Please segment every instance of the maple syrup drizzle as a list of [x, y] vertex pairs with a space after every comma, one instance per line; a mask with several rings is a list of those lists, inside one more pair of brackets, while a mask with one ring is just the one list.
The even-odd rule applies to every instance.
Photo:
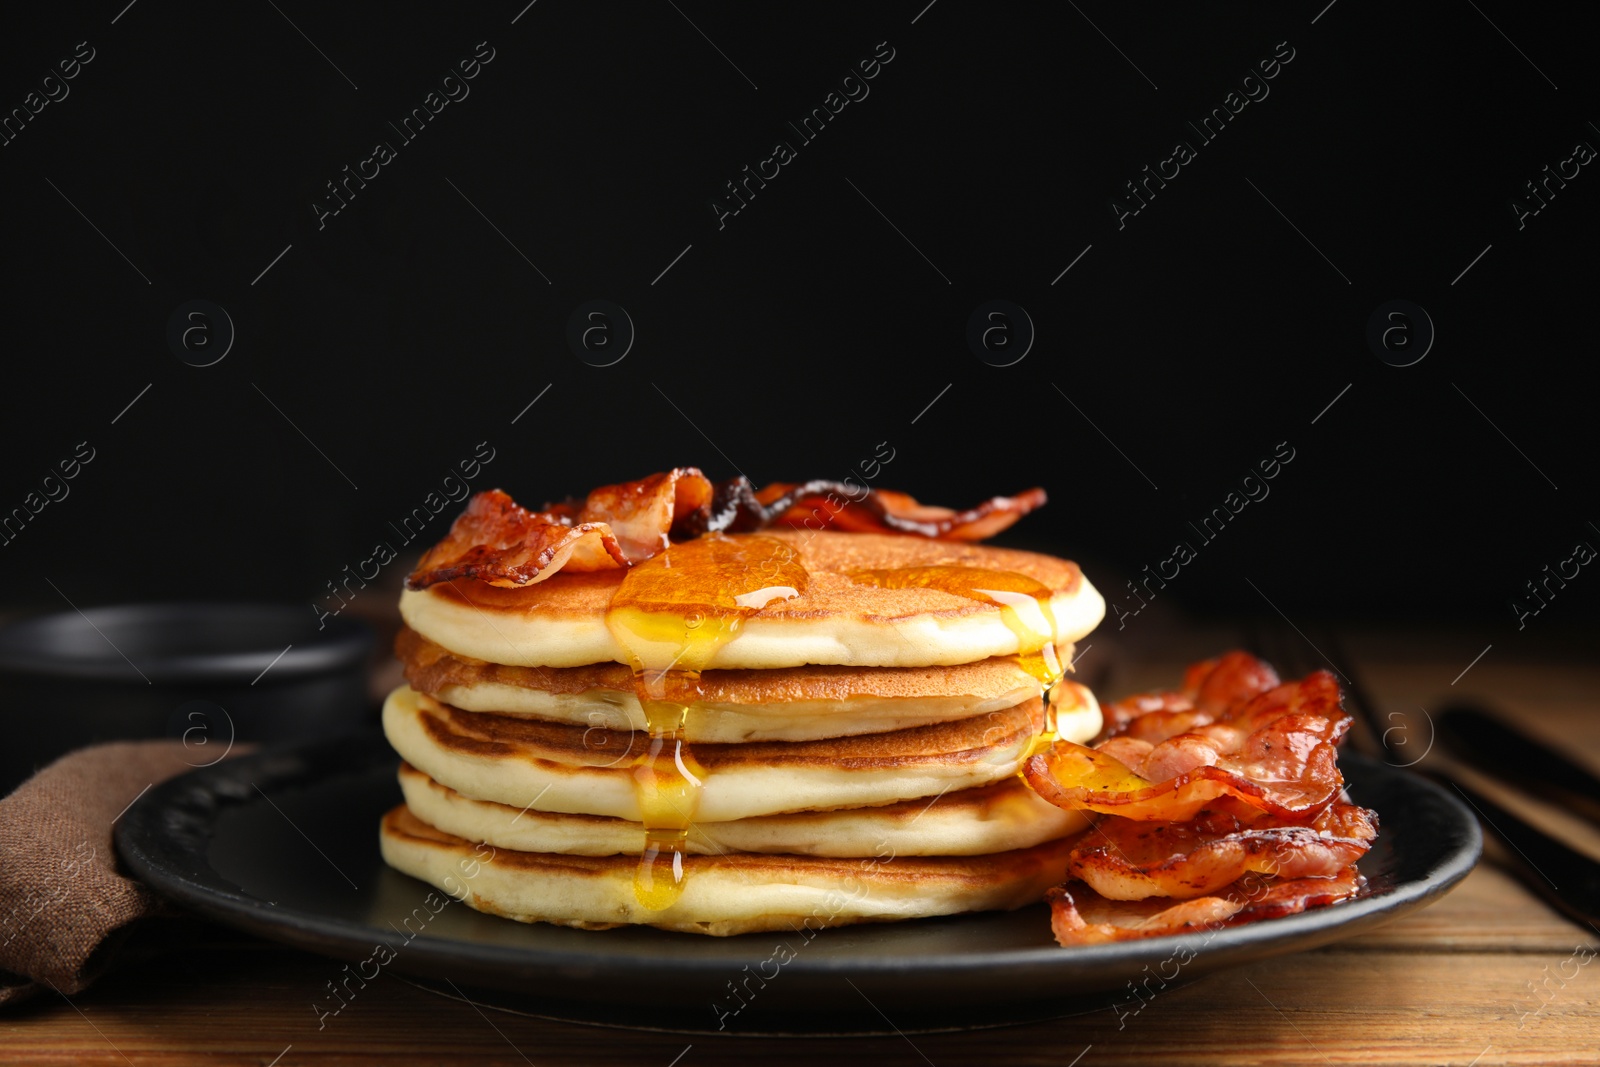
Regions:
[[1056, 714], [1051, 697], [1065, 672], [1056, 649], [1059, 630], [1051, 602], [1051, 588], [1020, 573], [949, 564], [852, 571], [849, 576], [853, 582], [886, 589], [929, 588], [999, 607], [1003, 622], [1018, 639], [1018, 652], [1014, 657], [1019, 666], [1039, 683], [1045, 710], [1044, 730], [1034, 738], [1026, 755], [1031, 756], [1054, 743], [1057, 738]]
[[649, 733], [649, 745], [631, 766], [647, 840], [633, 881], [637, 900], [653, 912], [669, 908], [681, 894], [687, 877], [683, 852], [706, 776], [683, 734], [701, 699], [700, 677], [719, 649], [735, 636], [745, 621], [770, 603], [795, 598], [805, 591], [809, 575], [793, 548], [774, 537], [707, 535], [679, 543], [631, 568], [611, 600], [605, 622], [627, 654]]

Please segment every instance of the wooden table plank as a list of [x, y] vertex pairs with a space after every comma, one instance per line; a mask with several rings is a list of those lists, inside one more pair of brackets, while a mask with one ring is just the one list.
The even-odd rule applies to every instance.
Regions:
[[[375, 981], [320, 1032], [311, 1004], [327, 963], [287, 950], [228, 950], [168, 961], [114, 978], [68, 1005], [54, 997], [0, 1019], [0, 1057], [10, 1064], [163, 1064], [269, 1063], [287, 1048], [279, 1064], [367, 1064], [390, 1057], [477, 1065], [626, 1062], [666, 1066], [690, 1044], [681, 1067], [717, 1062], [811, 1063], [821, 1059], [899, 1063], [1067, 1064], [1089, 1045], [1081, 1064], [1300, 1064], [1321, 1062], [1381, 1065], [1528, 1063], [1593, 1065], [1600, 1050], [1600, 967], [1569, 952], [1459, 953], [1447, 958], [1409, 952], [1350, 951], [1332, 948], [1265, 961], [1162, 991], [1143, 1004], [1028, 1026], [903, 1038], [758, 1039], [648, 1033], [570, 1025], [475, 1008], [433, 995], [396, 978]], [[1544, 983], [1548, 1003], [1533, 994]]]

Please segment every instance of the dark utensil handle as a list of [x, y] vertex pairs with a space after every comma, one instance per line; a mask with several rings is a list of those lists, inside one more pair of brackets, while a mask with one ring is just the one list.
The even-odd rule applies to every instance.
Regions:
[[1600, 864], [1540, 830], [1471, 788], [1443, 775], [1435, 775], [1438, 779], [1455, 789], [1477, 812], [1486, 829], [1508, 846], [1516, 872], [1525, 884], [1569, 917], [1595, 928], [1600, 921]]
[[1577, 813], [1600, 824], [1600, 778], [1557, 751], [1515, 729], [1480, 708], [1467, 705], [1452, 705], [1441, 712], [1438, 721], [1439, 738], [1454, 757], [1489, 775], [1508, 781], [1531, 793], [1575, 809]]

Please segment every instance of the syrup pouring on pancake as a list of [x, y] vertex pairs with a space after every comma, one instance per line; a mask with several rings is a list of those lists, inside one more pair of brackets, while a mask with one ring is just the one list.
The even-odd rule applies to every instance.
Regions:
[[698, 680], [717, 650], [737, 633], [744, 620], [772, 601], [794, 599], [807, 589], [808, 573], [785, 543], [765, 537], [736, 539], [711, 534], [669, 547], [632, 568], [612, 599], [605, 621], [630, 656], [637, 696], [644, 711], [649, 734], [648, 748], [634, 763], [634, 776], [647, 840], [634, 881], [638, 902], [657, 912], [670, 906], [683, 891], [683, 854], [706, 772], [695, 761], [682, 730], [702, 696]]

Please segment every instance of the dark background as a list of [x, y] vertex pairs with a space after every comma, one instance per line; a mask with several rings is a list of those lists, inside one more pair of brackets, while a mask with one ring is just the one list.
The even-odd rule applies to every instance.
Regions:
[[[680, 464], [765, 481], [844, 476], [887, 441], [895, 457], [874, 482], [953, 507], [1041, 484], [1053, 500], [1006, 539], [1079, 558], [1108, 598], [1186, 539], [1200, 552], [1161, 595], [1195, 615], [1281, 610], [1290, 617], [1469, 621], [1491, 640], [1526, 641], [1508, 601], [1583, 539], [1600, 546], [1592, 497], [1593, 246], [1600, 182], [1589, 165], [1520, 230], [1509, 202], [1580, 141], [1599, 146], [1591, 38], [1577, 24], [1510, 5], [1240, 4], [1217, 9], [939, 3], [787, 6], [693, 3], [346, 6], [113, 2], [53, 5], [0, 36], [0, 106], [9, 112], [85, 39], [96, 57], [0, 151], [7, 265], [0, 513], [11, 513], [84, 440], [95, 458], [1, 550], [13, 612], [139, 599], [248, 597], [311, 604], [485, 440], [496, 453], [473, 487], [502, 486], [529, 505]], [[1369, 314], [1393, 298], [1421, 304], [1438, 330], [1428, 357], [1404, 369], [1383, 363], [1364, 339]], [[594, 297], [625, 307], [638, 337], [621, 363], [588, 366], [566, 344], [568, 315]], [[967, 347], [968, 314], [991, 298], [1024, 306], [1038, 335], [1022, 362], [995, 368]], [[167, 342], [168, 317], [193, 298], [225, 307], [237, 338], [215, 366], [190, 367]], [[1189, 530], [1284, 440], [1296, 457], [1211, 545]], [[495, 57], [411, 144], [389, 129], [483, 40]], [[812, 144], [787, 130], [885, 40], [895, 56]], [[1187, 130], [1286, 40], [1295, 57], [1209, 146]], [[782, 138], [798, 156], [720, 231], [710, 201]], [[1199, 155], [1120, 231], [1111, 200], [1185, 138]], [[398, 157], [320, 229], [311, 204], [383, 139]], [[1584, 620], [1600, 580], [1581, 573], [1543, 615]], [[391, 597], [405, 558], [367, 595]]]

